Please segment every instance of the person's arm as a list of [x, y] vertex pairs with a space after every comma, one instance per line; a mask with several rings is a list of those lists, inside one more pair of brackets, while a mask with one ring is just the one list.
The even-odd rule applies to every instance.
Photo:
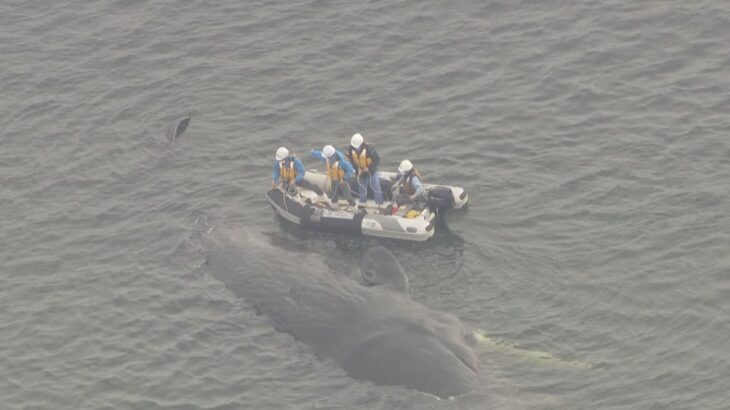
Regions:
[[423, 196], [424, 192], [423, 186], [419, 176], [413, 176], [415, 177], [411, 178], [411, 183], [415, 191], [411, 198], [414, 199]]
[[280, 177], [279, 164], [278, 162], [274, 162], [272, 178], [272, 186], [276, 184]]
[[338, 157], [340, 162], [340, 166], [345, 172], [344, 178], [347, 180], [348, 179], [354, 175], [354, 170], [352, 166], [349, 161], [345, 158], [344, 154], [340, 152], [337, 152]]
[[310, 153], [311, 156], [315, 158], [320, 160], [325, 161], [325, 159], [321, 151], [317, 150], [311, 150]]
[[367, 167], [371, 174], [372, 174], [377, 170], [379, 163], [380, 159], [379, 155], [375, 149], [371, 147], [369, 147], [369, 152], [372, 159], [372, 160], [371, 164]]
[[301, 183], [304, 177], [306, 171], [303, 165], [303, 164], [299, 158], [295, 158], [294, 161], [295, 168], [297, 172], [297, 176], [294, 182], [298, 185]]
[[353, 160], [351, 152], [353, 152], [352, 151], [351, 147], [348, 147], [344, 154], [345, 159], [348, 161], [353, 168], [354, 169], [356, 165]]
[[394, 194], [399, 193], [400, 189], [401, 185], [402, 187], [403, 179], [404, 175], [399, 172], [396, 174], [396, 178], [394, 182], [391, 187], [391, 190]]

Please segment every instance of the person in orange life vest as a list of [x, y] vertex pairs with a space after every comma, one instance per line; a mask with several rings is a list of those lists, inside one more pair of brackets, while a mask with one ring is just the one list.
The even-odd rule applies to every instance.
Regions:
[[396, 182], [393, 187], [394, 191], [394, 204], [391, 205], [391, 214], [395, 214], [400, 206], [407, 204], [415, 205], [420, 202], [425, 201], [426, 195], [420, 175], [409, 160], [403, 160], [397, 169], [399, 171]]
[[284, 146], [277, 149], [273, 166], [272, 187], [274, 187], [280, 182], [285, 190], [295, 190], [297, 185], [301, 184], [303, 180], [306, 171], [301, 161], [293, 155], [290, 155], [289, 151]]
[[425, 192], [419, 172], [414, 167], [410, 160], [407, 159], [402, 161], [398, 168], [399, 171], [396, 183], [400, 186], [400, 191], [401, 197], [398, 202], [401, 204], [408, 202], [414, 203], [425, 200]]
[[377, 168], [380, 160], [378, 153], [371, 145], [365, 143], [361, 134], [357, 133], [351, 137], [351, 144], [348, 148], [348, 158], [357, 172], [359, 193], [360, 198], [359, 201], [360, 205], [364, 205], [367, 199], [367, 194], [368, 184], [373, 191], [375, 200], [378, 206], [383, 206], [383, 194], [381, 190], [379, 175]]
[[354, 207], [355, 203], [351, 193], [349, 183], [346, 181], [355, 174], [352, 166], [341, 151], [337, 150], [331, 145], [325, 145], [321, 151], [313, 150], [310, 153], [312, 157], [317, 158], [324, 162], [326, 166], [327, 175], [331, 184], [330, 199], [336, 203], [341, 192], [350, 205]]

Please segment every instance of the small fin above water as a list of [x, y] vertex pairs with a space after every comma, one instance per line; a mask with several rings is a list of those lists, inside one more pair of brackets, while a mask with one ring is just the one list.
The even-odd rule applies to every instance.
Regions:
[[191, 116], [185, 116], [178, 119], [168, 128], [166, 136], [169, 143], [175, 142], [178, 137], [186, 130], [191, 120]]

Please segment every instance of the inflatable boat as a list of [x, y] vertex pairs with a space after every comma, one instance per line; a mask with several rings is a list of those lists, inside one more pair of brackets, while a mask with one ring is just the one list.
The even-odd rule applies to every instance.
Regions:
[[[364, 205], [350, 205], [341, 195], [338, 202], [332, 202], [325, 193], [329, 184], [327, 176], [315, 170], [306, 171], [303, 183], [293, 191], [287, 191], [280, 187], [271, 188], [266, 194], [268, 201], [276, 213], [286, 220], [304, 228], [339, 233], [415, 241], [425, 241], [433, 236], [446, 210], [462, 208], [468, 203], [468, 196], [463, 188], [423, 183], [426, 194], [425, 203], [402, 206], [393, 211], [393, 191], [397, 174], [392, 172], [380, 172], [381, 189], [385, 200], [383, 206], [378, 206], [372, 198], [372, 189], [367, 190], [369, 197]], [[352, 194], [357, 202], [358, 196], [357, 180], [353, 178], [349, 182]]]

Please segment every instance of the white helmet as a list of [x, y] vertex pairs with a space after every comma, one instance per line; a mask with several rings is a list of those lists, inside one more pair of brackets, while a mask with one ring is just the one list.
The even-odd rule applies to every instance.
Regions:
[[356, 149], [360, 147], [361, 146], [363, 142], [363, 138], [361, 134], [357, 133], [352, 136], [351, 141], [351, 146]]
[[331, 145], [327, 145], [323, 148], [322, 152], [325, 157], [328, 158], [334, 155], [335, 153], [335, 148]]
[[288, 149], [282, 146], [283, 147], [278, 148], [276, 152], [276, 156], [275, 157], [277, 161], [281, 161], [290, 155]]
[[405, 173], [413, 169], [413, 165], [410, 161], [406, 159], [401, 162], [398, 168], [398, 171], [402, 173]]

